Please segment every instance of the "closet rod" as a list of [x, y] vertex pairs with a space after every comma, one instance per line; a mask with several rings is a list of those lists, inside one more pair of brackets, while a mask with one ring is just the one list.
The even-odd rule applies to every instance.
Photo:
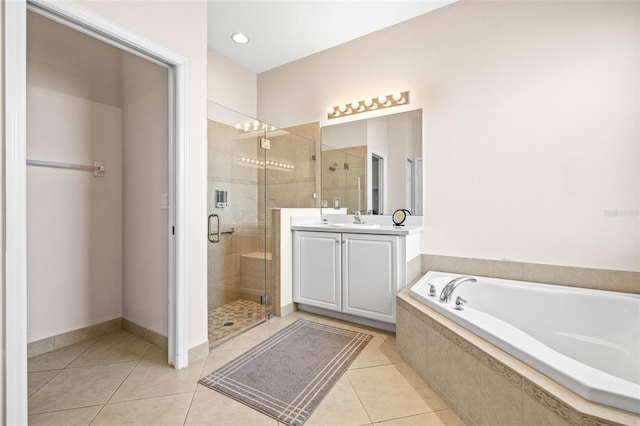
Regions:
[[27, 160], [27, 165], [43, 167], [57, 168], [74, 170], [89, 171], [93, 172], [94, 176], [103, 177], [105, 172], [105, 167], [103, 162], [94, 161], [93, 165], [81, 165], [75, 164], [54, 162], [35, 160]]

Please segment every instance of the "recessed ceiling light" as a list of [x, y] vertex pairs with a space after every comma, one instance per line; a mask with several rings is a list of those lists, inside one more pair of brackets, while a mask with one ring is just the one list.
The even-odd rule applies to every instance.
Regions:
[[240, 44], [245, 44], [249, 42], [249, 38], [244, 34], [239, 32], [231, 35], [232, 40], [237, 43]]

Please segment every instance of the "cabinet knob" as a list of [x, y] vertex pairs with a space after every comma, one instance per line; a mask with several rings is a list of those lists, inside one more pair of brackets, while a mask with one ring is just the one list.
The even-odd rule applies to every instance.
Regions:
[[346, 242], [346, 240], [342, 240], [342, 244], [345, 244]]
[[339, 244], [340, 242], [340, 240], [335, 240], [336, 244]]

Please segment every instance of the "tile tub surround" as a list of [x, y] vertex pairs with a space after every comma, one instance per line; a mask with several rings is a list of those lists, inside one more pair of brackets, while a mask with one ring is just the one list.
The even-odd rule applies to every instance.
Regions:
[[463, 420], [469, 425], [532, 425], [543, 424], [584, 426], [597, 425], [640, 425], [640, 416], [587, 401], [518, 360], [429, 308], [409, 296], [408, 289], [404, 289], [397, 297], [397, 347], [402, 356]]
[[527, 281], [621, 292], [640, 294], [640, 272], [610, 270], [565, 266], [493, 260], [422, 254], [422, 274], [431, 271], [439, 271], [471, 275], [476, 275], [522, 281]]

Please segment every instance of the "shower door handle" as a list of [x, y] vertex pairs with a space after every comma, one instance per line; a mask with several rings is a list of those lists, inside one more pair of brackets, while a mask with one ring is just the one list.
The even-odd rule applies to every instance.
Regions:
[[[218, 243], [220, 240], [221, 233], [220, 224], [220, 219], [218, 214], [212, 214], [208, 216], [208, 241], [212, 243]], [[217, 230], [216, 232], [212, 232], [211, 225], [212, 219], [216, 219], [217, 225]], [[214, 240], [214, 237], [218, 237], [216, 238]]]

